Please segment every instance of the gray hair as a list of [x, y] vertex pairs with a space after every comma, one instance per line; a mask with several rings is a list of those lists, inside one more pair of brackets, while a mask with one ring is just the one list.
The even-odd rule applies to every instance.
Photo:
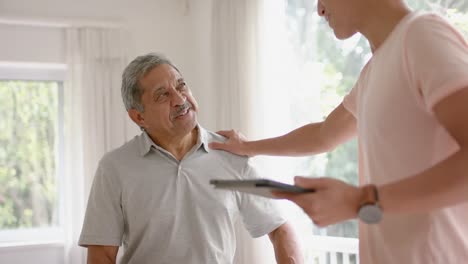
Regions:
[[125, 69], [122, 75], [122, 80], [121, 93], [124, 104], [127, 111], [133, 108], [143, 113], [144, 108], [141, 102], [141, 97], [144, 91], [142, 87], [140, 87], [139, 82], [142, 77], [154, 68], [158, 66], [163, 64], [167, 64], [171, 66], [180, 73], [176, 66], [168, 59], [163, 55], [155, 53], [148, 53], [148, 54], [136, 57]]

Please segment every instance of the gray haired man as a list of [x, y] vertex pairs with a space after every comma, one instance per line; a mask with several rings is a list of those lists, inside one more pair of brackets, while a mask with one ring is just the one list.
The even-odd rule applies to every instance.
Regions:
[[258, 178], [258, 174], [251, 165], [248, 158], [221, 151], [209, 150], [208, 143], [214, 141], [224, 141], [223, 137], [202, 128], [197, 121], [198, 105], [180, 72], [170, 61], [161, 55], [151, 53], [137, 58], [128, 65], [123, 74], [122, 95], [124, 103], [130, 117], [142, 130], [141, 134], [117, 149], [106, 154], [100, 161], [91, 191], [79, 244], [88, 248], [88, 263], [115, 263], [119, 246], [123, 243], [124, 251], [122, 263], [233, 263], [236, 243], [234, 224], [240, 218], [253, 238], [268, 234], [273, 244], [278, 263], [302, 263], [302, 256], [292, 229], [279, 212], [271, 200], [235, 192], [213, 190], [209, 184], [210, 178], [241, 179]]

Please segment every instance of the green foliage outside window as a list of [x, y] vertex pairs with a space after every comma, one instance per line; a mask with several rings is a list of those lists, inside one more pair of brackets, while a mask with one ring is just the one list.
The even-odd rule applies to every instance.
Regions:
[[57, 172], [56, 155], [58, 147], [58, 84], [54, 82], [22, 81], [6, 81], [0, 81], [0, 216], [0, 230], [39, 227], [47, 227], [57, 225], [58, 221], [57, 216]]

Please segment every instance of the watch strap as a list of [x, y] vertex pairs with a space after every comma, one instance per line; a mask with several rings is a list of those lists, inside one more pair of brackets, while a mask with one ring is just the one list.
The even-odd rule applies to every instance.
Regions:
[[366, 205], [369, 204], [378, 204], [379, 200], [379, 197], [377, 187], [375, 184], [369, 184], [362, 187], [363, 189], [362, 196], [360, 202], [360, 206]]

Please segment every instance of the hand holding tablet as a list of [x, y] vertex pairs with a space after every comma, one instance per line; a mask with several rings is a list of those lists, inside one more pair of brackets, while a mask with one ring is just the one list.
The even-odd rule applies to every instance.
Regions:
[[243, 180], [222, 180], [214, 179], [209, 182], [217, 189], [224, 189], [238, 191], [258, 195], [269, 198], [275, 198], [271, 192], [274, 191], [300, 193], [314, 192], [314, 189], [305, 189], [301, 187], [294, 185], [287, 184], [267, 179]]

